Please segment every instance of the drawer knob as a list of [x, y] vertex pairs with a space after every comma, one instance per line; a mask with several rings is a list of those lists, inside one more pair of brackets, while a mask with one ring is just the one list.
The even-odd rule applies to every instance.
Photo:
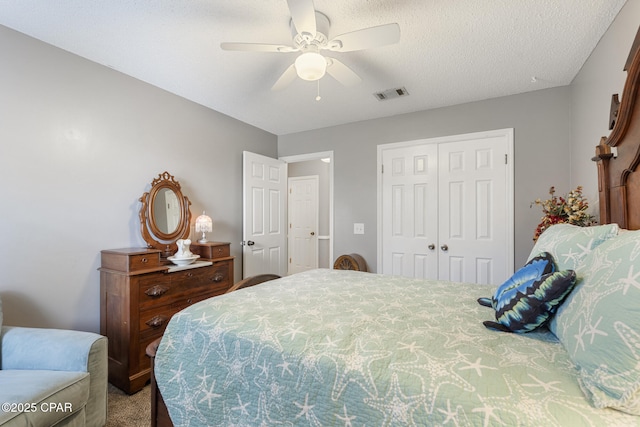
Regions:
[[217, 273], [212, 277], [212, 281], [215, 282], [220, 282], [224, 279], [224, 275], [220, 273]]
[[145, 293], [148, 296], [153, 298], [162, 296], [162, 295], [166, 293], [169, 289], [167, 286], [160, 285], [156, 285], [146, 290]]
[[161, 315], [157, 315], [152, 318], [146, 322], [145, 322], [149, 327], [156, 328], [161, 326], [164, 324], [168, 317], [166, 316]]
[[143, 263], [147, 263], [148, 261], [148, 259], [146, 258], [142, 258], [141, 261]]

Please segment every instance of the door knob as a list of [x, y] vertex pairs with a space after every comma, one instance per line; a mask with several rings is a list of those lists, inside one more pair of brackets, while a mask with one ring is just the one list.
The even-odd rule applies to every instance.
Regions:
[[448, 251], [448, 246], [445, 244], [441, 246], [441, 250], [445, 252]]
[[247, 243], [248, 246], [252, 246], [256, 244], [254, 243], [256, 242], [249, 240]]
[[434, 250], [435, 248], [435, 244], [431, 243], [433, 244], [428, 245], [428, 249], [430, 250]]
[[310, 232], [310, 235], [313, 236], [315, 235], [315, 232], [311, 231], [313, 232]]

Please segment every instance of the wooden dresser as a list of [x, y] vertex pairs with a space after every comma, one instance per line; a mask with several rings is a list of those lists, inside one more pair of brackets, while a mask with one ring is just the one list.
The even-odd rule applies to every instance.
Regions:
[[191, 250], [202, 257], [195, 263], [184, 267], [175, 266], [161, 259], [161, 251], [156, 249], [132, 248], [105, 250], [101, 252], [100, 284], [101, 302], [101, 334], [108, 337], [109, 382], [131, 395], [143, 388], [150, 378], [150, 361], [145, 352], [147, 345], [161, 336], [172, 315], [194, 303], [226, 292], [233, 284], [233, 259], [230, 255], [230, 244], [211, 242], [203, 245], [193, 244]]

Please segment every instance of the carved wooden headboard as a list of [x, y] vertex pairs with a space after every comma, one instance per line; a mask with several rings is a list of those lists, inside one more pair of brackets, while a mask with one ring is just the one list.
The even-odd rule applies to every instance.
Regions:
[[[624, 70], [628, 73], [621, 100], [618, 104], [617, 94], [613, 96], [610, 121], [612, 131], [608, 138], [603, 137], [596, 149], [596, 156], [592, 159], [597, 162], [600, 212], [600, 223], [617, 223], [621, 228], [632, 229], [640, 229], [640, 151], [640, 29], [634, 42]], [[612, 152], [612, 147], [614, 152], [617, 150], [617, 157]]]

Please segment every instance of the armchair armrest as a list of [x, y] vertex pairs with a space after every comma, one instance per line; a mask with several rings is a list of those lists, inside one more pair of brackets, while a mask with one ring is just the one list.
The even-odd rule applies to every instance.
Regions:
[[56, 329], [48, 329], [4, 326], [0, 338], [0, 369], [35, 370], [55, 370], [88, 372], [89, 354], [93, 343], [102, 337], [100, 335], [88, 332]]
[[86, 408], [86, 425], [105, 425], [107, 412], [107, 393], [108, 361], [107, 338], [94, 333], [78, 331], [55, 329], [47, 329], [3, 326], [0, 330], [0, 369], [29, 370], [57, 370], [83, 372], [88, 372], [90, 376], [89, 395]]

